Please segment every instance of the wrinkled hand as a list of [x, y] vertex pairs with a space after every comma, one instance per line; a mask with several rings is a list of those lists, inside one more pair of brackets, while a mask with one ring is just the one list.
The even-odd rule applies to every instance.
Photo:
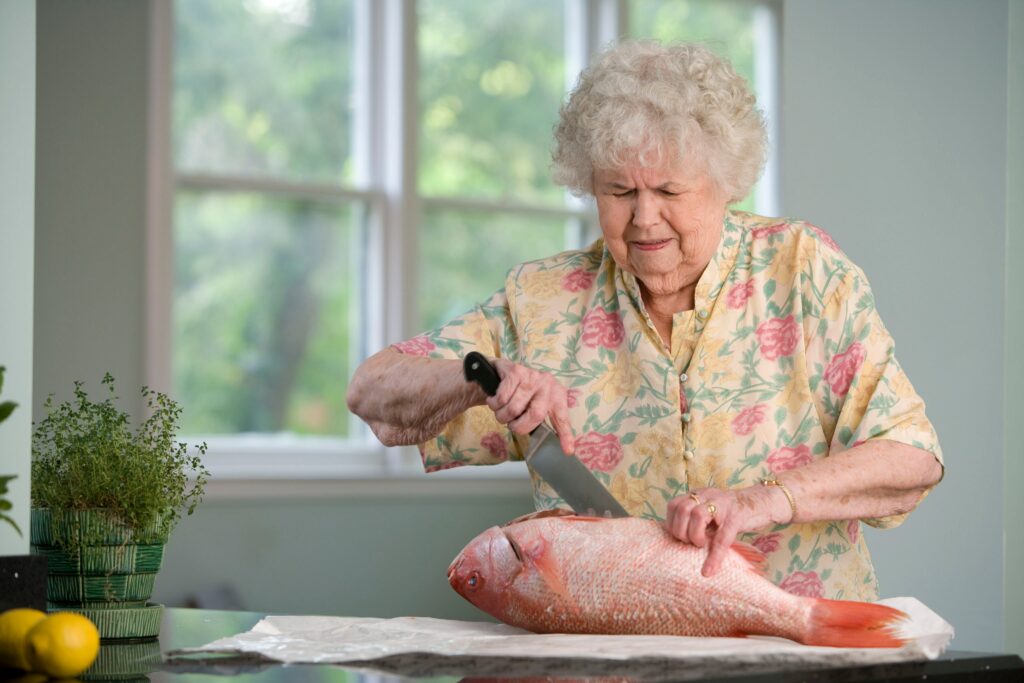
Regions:
[[574, 452], [574, 437], [568, 414], [568, 393], [565, 387], [551, 375], [500, 358], [492, 361], [501, 379], [496, 395], [487, 399], [486, 403], [494, 412], [497, 419], [516, 433], [528, 434], [547, 418], [557, 434], [563, 451], [568, 455]]
[[[730, 547], [740, 533], [759, 530], [774, 522], [788, 521], [788, 502], [784, 499], [785, 509], [781, 508], [775, 494], [783, 496], [781, 492], [765, 486], [753, 486], [742, 489], [723, 489], [709, 488], [692, 490], [699, 502], [690, 494], [669, 500], [665, 525], [668, 531], [679, 540], [700, 547], [710, 546], [702, 571], [703, 576], [711, 576], [719, 570]], [[714, 506], [714, 515], [710, 510], [710, 506]]]

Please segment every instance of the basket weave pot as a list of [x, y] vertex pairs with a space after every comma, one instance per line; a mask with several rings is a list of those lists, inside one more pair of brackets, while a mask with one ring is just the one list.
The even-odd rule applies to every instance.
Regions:
[[101, 639], [152, 638], [158, 635], [163, 606], [148, 603], [157, 573], [162, 563], [165, 538], [160, 532], [158, 524], [133, 532], [100, 510], [62, 511], [56, 513], [44, 508], [33, 508], [31, 512], [31, 552], [48, 558], [47, 598], [50, 611], [74, 611], [89, 617], [98, 627]]

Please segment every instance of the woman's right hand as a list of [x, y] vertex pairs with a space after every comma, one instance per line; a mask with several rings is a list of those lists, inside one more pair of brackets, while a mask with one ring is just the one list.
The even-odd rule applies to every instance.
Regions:
[[485, 401], [494, 412], [497, 419], [517, 434], [528, 434], [547, 419], [557, 434], [563, 451], [567, 454], [573, 454], [575, 439], [569, 419], [568, 404], [568, 391], [554, 376], [499, 358], [492, 361], [501, 379], [497, 393]]

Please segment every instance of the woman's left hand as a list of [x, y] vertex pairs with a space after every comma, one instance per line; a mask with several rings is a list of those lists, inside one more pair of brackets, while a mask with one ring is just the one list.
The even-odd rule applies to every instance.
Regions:
[[668, 531], [679, 540], [700, 547], [710, 546], [702, 571], [703, 576], [710, 576], [717, 572], [725, 558], [727, 552], [739, 533], [759, 530], [773, 523], [788, 522], [790, 514], [788, 502], [782, 493], [773, 487], [753, 486], [742, 489], [694, 489], [688, 494], [669, 501], [665, 525]]

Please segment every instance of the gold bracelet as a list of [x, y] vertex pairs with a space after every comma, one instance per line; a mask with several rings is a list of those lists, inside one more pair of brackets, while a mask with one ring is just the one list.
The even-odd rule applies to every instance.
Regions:
[[778, 487], [785, 495], [790, 505], [792, 513], [791, 522], [795, 519], [797, 512], [797, 508], [794, 497], [785, 484], [773, 476], [774, 477], [761, 479], [761, 484], [765, 486], [771, 486]]

